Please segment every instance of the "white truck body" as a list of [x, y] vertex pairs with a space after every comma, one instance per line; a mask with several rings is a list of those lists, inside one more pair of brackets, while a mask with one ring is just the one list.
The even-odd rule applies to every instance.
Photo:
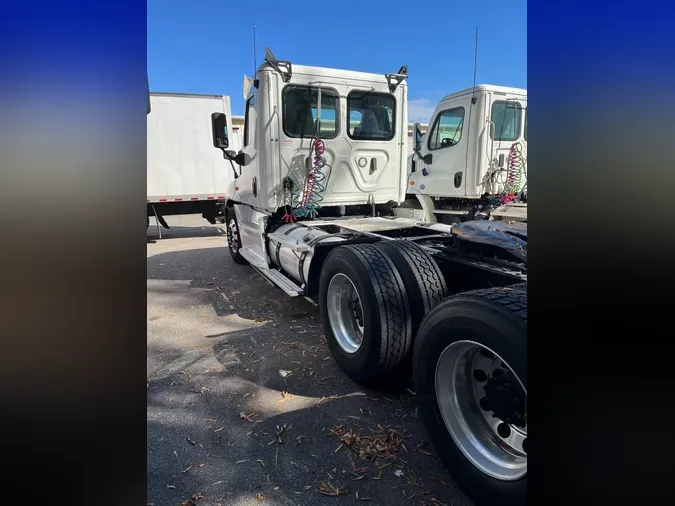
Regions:
[[[291, 94], [296, 90], [322, 90], [321, 126], [323, 132], [333, 132], [325, 136], [326, 181], [321, 203], [321, 207], [375, 203], [398, 202], [403, 200], [407, 177], [405, 166], [407, 143], [407, 88], [404, 81], [391, 94], [385, 75], [297, 65], [293, 65], [291, 82], [285, 83], [280, 75], [268, 64], [262, 64], [255, 75], [259, 86], [245, 86], [244, 95], [247, 99], [243, 151], [247, 162], [233, 188], [231, 199], [261, 209], [276, 210], [281, 204], [283, 178], [289, 176], [298, 183], [303, 181], [312, 135], [301, 136], [289, 131], [287, 121], [296, 111]], [[394, 108], [389, 120], [394, 126], [384, 139], [355, 139], [354, 128], [347, 128], [348, 97], [354, 97], [364, 93], [393, 100]], [[360, 111], [350, 108], [352, 125], [360, 120]], [[317, 121], [318, 107], [312, 108], [312, 120]], [[257, 100], [257, 96], [262, 94], [266, 100]]]
[[214, 150], [211, 141], [211, 130], [210, 115], [214, 112], [222, 112], [231, 117], [230, 97], [217, 95], [203, 95], [151, 92], [150, 97], [151, 112], [147, 117], [147, 203], [174, 203], [222, 200], [228, 197], [228, 186], [233, 179], [232, 170], [224, 162], [222, 153]]

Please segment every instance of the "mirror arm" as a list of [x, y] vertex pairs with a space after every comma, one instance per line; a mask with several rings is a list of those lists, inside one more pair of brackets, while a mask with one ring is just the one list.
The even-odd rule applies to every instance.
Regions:
[[226, 149], [222, 149], [224, 158], [226, 158], [230, 163], [234, 176], [235, 180], [236, 179], [240, 176], [237, 173], [233, 162], [235, 159]]

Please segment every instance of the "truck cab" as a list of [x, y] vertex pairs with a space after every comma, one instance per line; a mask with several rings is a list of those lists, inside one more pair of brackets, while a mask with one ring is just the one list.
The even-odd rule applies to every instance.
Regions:
[[230, 193], [232, 200], [271, 212], [281, 207], [284, 196], [284, 179], [291, 179], [298, 197], [302, 198], [302, 184], [310, 162], [310, 146], [315, 135], [322, 141], [324, 163], [320, 185], [320, 206], [324, 208], [374, 203], [398, 202], [404, 200], [404, 189], [407, 183], [405, 142], [407, 138], [407, 86], [402, 79], [395, 85], [384, 75], [297, 65], [275, 60], [271, 55], [258, 69], [253, 79], [246, 78], [244, 83], [245, 113], [243, 147], [236, 159], [239, 174]]
[[425, 134], [421, 134], [419, 125], [415, 125], [415, 152], [408, 159], [408, 187], [406, 192], [409, 200], [419, 199], [423, 207], [433, 206], [434, 214], [425, 218], [435, 221], [443, 210], [468, 213], [487, 204], [504, 204], [523, 197], [521, 193], [526, 184], [527, 121], [527, 90], [491, 85], [479, 85], [446, 95], [437, 105]]
[[270, 227], [318, 217], [320, 212], [322, 218], [355, 215], [366, 206], [374, 212], [377, 205], [396, 205], [404, 200], [407, 183], [406, 162], [407, 132], [407, 69], [403, 65], [396, 74], [377, 74], [292, 64], [288, 61], [277, 60], [267, 48], [265, 60], [252, 79], [245, 77], [243, 95], [246, 100], [243, 148], [235, 157], [228, 154], [229, 140], [218, 136], [227, 130], [225, 117], [216, 113], [212, 116], [214, 144], [232, 164], [234, 176], [227, 204], [231, 215], [228, 226], [228, 241], [237, 248], [235, 259], [240, 257], [269, 274], [270, 259], [267, 250]]

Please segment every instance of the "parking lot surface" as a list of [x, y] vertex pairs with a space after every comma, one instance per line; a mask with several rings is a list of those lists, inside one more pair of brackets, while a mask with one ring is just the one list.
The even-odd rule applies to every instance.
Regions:
[[470, 505], [433, 452], [418, 413], [414, 390], [409, 378], [374, 390], [350, 381], [334, 363], [326, 345], [317, 308], [304, 298], [292, 299], [262, 279], [250, 266], [234, 264], [229, 254], [223, 227], [210, 225], [200, 217], [168, 217], [172, 230], [163, 230], [160, 240], [153, 219], [148, 230], [147, 263], [147, 358], [148, 504], [156, 506], [277, 505]]

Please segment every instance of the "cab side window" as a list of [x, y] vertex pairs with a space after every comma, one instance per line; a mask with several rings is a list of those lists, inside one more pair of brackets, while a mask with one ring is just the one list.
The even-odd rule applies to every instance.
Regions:
[[453, 146], [459, 143], [462, 133], [465, 110], [462, 106], [455, 108], [443, 111], [438, 114], [434, 122], [429, 139], [429, 149], [434, 150], [441, 149]]
[[244, 136], [244, 146], [248, 146], [252, 142], [254, 137], [256, 121], [255, 98], [255, 93], [248, 98], [246, 105], [245, 115]]
[[395, 97], [391, 94], [373, 92], [351, 91], [347, 98], [347, 114], [348, 124], [347, 133], [350, 138], [356, 140], [370, 140], [387, 141], [393, 139], [395, 132]]
[[318, 136], [323, 139], [331, 139], [337, 137], [339, 126], [338, 122], [339, 116], [338, 111], [339, 95], [334, 89], [321, 88], [321, 113], [319, 119], [319, 96], [317, 87], [291, 85], [285, 87], [283, 91], [283, 127], [285, 135], [292, 138], [313, 137], [319, 128]]
[[492, 106], [491, 111], [491, 128], [490, 132], [492, 140], [501, 141], [515, 141], [520, 137], [522, 116], [522, 107], [518, 102], [512, 101], [495, 101]]

